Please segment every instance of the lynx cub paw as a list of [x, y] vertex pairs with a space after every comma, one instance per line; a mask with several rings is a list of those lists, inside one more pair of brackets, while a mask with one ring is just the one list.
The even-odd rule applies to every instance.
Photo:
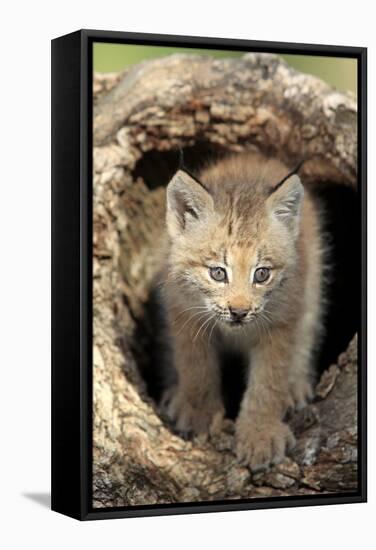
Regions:
[[224, 414], [224, 407], [220, 401], [214, 398], [206, 397], [205, 403], [198, 403], [197, 400], [189, 400], [183, 392], [178, 390], [174, 392], [170, 392], [165, 404], [165, 410], [168, 417], [174, 423], [176, 431], [185, 437], [189, 437], [193, 435], [206, 434], [213, 434], [219, 431], [221, 427]]
[[240, 417], [237, 422], [236, 428], [235, 449], [238, 459], [243, 463], [247, 465], [254, 471], [266, 468], [272, 464], [277, 464], [283, 460], [287, 451], [293, 448], [295, 444], [295, 439], [293, 434], [288, 425], [279, 420], [254, 418], [250, 417], [244, 419]]

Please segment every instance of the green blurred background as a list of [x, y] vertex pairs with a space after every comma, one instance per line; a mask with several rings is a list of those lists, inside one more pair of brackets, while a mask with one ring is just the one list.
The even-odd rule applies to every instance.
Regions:
[[[93, 50], [94, 70], [101, 73], [116, 72], [123, 70], [130, 66], [147, 59], [166, 56], [176, 52], [210, 56], [219, 58], [238, 57], [246, 52], [225, 51], [187, 48], [161, 47], [103, 43], [94, 43]], [[291, 66], [302, 72], [316, 75], [339, 90], [357, 93], [357, 63], [356, 59], [300, 55], [281, 55]]]

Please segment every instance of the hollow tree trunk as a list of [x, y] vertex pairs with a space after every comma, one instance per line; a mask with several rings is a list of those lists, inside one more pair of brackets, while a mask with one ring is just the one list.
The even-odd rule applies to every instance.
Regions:
[[336, 364], [325, 371], [317, 388], [315, 401], [292, 419], [298, 443], [290, 459], [266, 472], [252, 475], [248, 469], [238, 464], [232, 451], [233, 423], [228, 421], [222, 433], [210, 441], [186, 441], [173, 434], [160, 417], [153, 401], [148, 395], [137, 363], [143, 343], [137, 328], [140, 321], [147, 322], [145, 308], [153, 276], [158, 266], [157, 245], [163, 233], [164, 191], [160, 174], [155, 174], [155, 186], [141, 177], [138, 168], [148, 153], [163, 153], [204, 143], [222, 152], [258, 149], [278, 157], [290, 166], [305, 157], [302, 176], [309, 185], [325, 185], [326, 181], [356, 187], [357, 148], [356, 105], [353, 98], [336, 92], [318, 79], [294, 71], [276, 56], [265, 54], [247, 54], [240, 59], [218, 60], [194, 56], [176, 55], [140, 64], [125, 73], [94, 78], [94, 369], [93, 495], [94, 507], [201, 501], [217, 499], [354, 491], [357, 487], [357, 347], [355, 336]]

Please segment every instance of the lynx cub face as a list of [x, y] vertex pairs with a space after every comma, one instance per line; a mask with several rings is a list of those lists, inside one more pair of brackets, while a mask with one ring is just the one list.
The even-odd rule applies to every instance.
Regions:
[[294, 444], [294, 437], [289, 427], [283, 420], [288, 408], [304, 406], [311, 394], [312, 353], [321, 329], [323, 260], [319, 219], [316, 205], [296, 174], [288, 174], [288, 169], [281, 163], [258, 154], [244, 154], [223, 160], [202, 171], [197, 179], [183, 170], [178, 170], [167, 187], [167, 229], [169, 242], [163, 277], [163, 298], [167, 317], [177, 383], [166, 391], [167, 412], [178, 432], [186, 434], [211, 433], [220, 427], [224, 411], [221, 392], [221, 375], [217, 348], [229, 344], [243, 354], [249, 362], [248, 384], [236, 423], [235, 453], [240, 460], [255, 470], [280, 461]]
[[170, 267], [176, 279], [181, 281], [182, 292], [190, 294], [193, 300], [202, 303], [218, 322], [234, 329], [267, 318], [281, 297], [279, 293], [285, 279], [296, 261], [295, 243], [299, 229], [300, 208], [304, 192], [298, 176], [293, 175], [276, 191], [268, 187], [255, 190], [244, 187], [232, 193], [218, 187], [212, 191], [180, 169], [169, 184], [167, 195], [167, 225], [171, 241]]

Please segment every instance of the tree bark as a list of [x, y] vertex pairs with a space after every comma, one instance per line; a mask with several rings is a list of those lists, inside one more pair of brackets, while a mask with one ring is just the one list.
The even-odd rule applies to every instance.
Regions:
[[306, 158], [301, 174], [308, 185], [324, 185], [329, 182], [356, 187], [357, 156], [356, 101], [350, 96], [338, 93], [316, 78], [296, 72], [276, 56], [267, 54], [247, 54], [239, 59], [216, 60], [204, 57], [176, 55], [139, 64], [125, 73], [94, 78], [94, 178], [93, 243], [94, 299], [93, 506], [98, 507], [184, 502], [353, 491], [357, 489], [357, 347], [355, 336], [336, 364], [325, 371], [317, 387], [315, 401], [291, 420], [299, 443], [285, 463], [253, 476], [247, 468], [239, 465], [232, 451], [233, 421], [227, 421], [221, 434], [208, 441], [200, 440], [186, 441], [172, 433], [146, 391], [139, 364], [145, 342], [137, 327], [147, 321], [147, 303], [154, 274], [158, 268], [158, 241], [163, 238], [165, 193], [163, 185], [152, 186], [140, 175], [139, 166], [149, 151], [161, 154], [203, 142], [224, 152], [258, 149], [278, 157], [289, 165]]

